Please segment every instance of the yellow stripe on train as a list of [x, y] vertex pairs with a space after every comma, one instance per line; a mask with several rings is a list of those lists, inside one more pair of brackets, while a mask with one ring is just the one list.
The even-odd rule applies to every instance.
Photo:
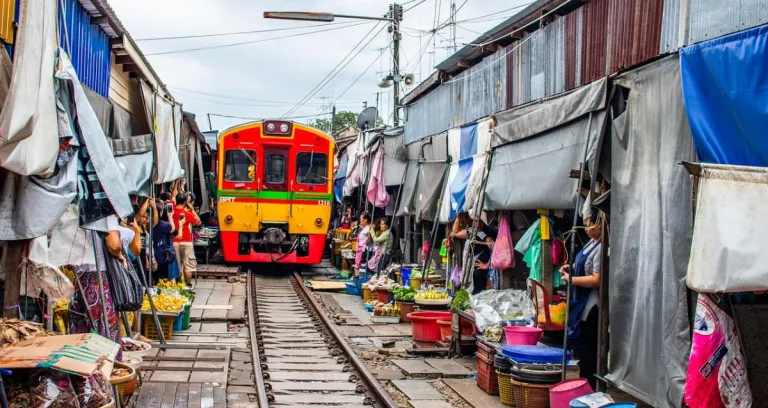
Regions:
[[[261, 223], [288, 223], [290, 234], [327, 234], [331, 213], [331, 206], [325, 203], [321, 206], [315, 202], [310, 203], [304, 202], [296, 202], [292, 205], [277, 203], [256, 203], [226, 202], [220, 201], [218, 206], [221, 231], [258, 232], [261, 228]], [[231, 215], [231, 222], [228, 222], [229, 218]]]

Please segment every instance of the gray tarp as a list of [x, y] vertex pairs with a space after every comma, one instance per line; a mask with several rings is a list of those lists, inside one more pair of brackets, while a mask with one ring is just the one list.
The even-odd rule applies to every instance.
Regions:
[[414, 207], [413, 203], [416, 190], [419, 170], [418, 169], [418, 160], [411, 160], [409, 159], [406, 166], [405, 179], [399, 205], [395, 212], [395, 216], [403, 216], [415, 213], [414, 212]]
[[151, 134], [144, 135], [134, 136], [117, 139], [109, 139], [114, 156], [119, 156], [131, 154], [139, 154], [152, 151], [153, 145], [153, 138]]
[[115, 158], [119, 167], [125, 171], [124, 176], [125, 182], [130, 194], [134, 194], [144, 197], [148, 197], [151, 191], [151, 174], [154, 162], [153, 154], [151, 151], [145, 153], [119, 156]]
[[443, 192], [443, 182], [448, 164], [446, 163], [425, 162], [419, 164], [418, 180], [416, 193], [414, 199], [414, 203], [418, 212], [418, 217], [419, 221], [423, 220], [434, 221], [438, 210], [437, 204], [439, 199]]
[[384, 170], [384, 181], [386, 186], [399, 186], [403, 181], [403, 176], [406, 169], [407, 151], [404, 144], [404, 136], [402, 133], [397, 136], [383, 136], [385, 153]]
[[[570, 209], [574, 208], [577, 180], [569, 178], [570, 169], [578, 169], [583, 158], [590, 113], [577, 120], [540, 135], [504, 145], [494, 150], [486, 187], [484, 209], [489, 210], [516, 210], [542, 208], [555, 209]], [[607, 114], [603, 110], [592, 113], [592, 121], [589, 134], [590, 151], [594, 154], [594, 149]]]
[[490, 146], [495, 147], [527, 138], [544, 132], [587, 115], [588, 113], [604, 109], [606, 105], [607, 79], [603, 79], [567, 93], [552, 98], [518, 107], [493, 115], [496, 120], [496, 125]]
[[111, 123], [111, 105], [109, 101], [88, 87], [84, 85], [83, 89], [90, 104], [106, 136], [111, 137], [110, 133]]
[[694, 156], [692, 137], [683, 103], [678, 57], [674, 55], [629, 72], [615, 79], [615, 83], [629, 89], [628, 109], [615, 119], [612, 138], [611, 251], [609, 299], [610, 313], [610, 379], [620, 388], [631, 393], [657, 407], [680, 407], [690, 346], [685, 279], [691, 244], [691, 180], [685, 169], [677, 163], [683, 160], [691, 161]]
[[142, 81], [141, 86], [142, 96], [148, 121], [153, 129], [156, 158], [155, 164], [156, 170], [154, 184], [160, 184], [175, 181], [185, 176], [179, 160], [179, 150], [182, 116], [180, 107], [167, 100], [155, 92], [147, 83]]
[[[405, 180], [400, 205], [396, 212], [397, 216], [411, 215], [421, 213], [421, 209], [417, 205], [420, 193], [422, 197], [431, 196], [432, 192], [427, 192], [419, 185], [419, 181], [422, 177], [420, 167], [419, 160], [431, 161], [440, 160], [445, 160], [447, 157], [447, 132], [442, 133], [419, 141], [406, 146], [407, 157], [408, 161], [405, 171]], [[435, 176], [430, 174], [429, 178], [433, 180]], [[432, 219], [432, 216], [425, 219]]]

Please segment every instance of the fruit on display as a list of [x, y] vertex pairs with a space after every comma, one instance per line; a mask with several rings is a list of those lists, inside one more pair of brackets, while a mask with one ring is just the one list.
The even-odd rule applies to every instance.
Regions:
[[180, 281], [175, 283], [170, 280], [166, 279], [160, 279], [160, 280], [157, 285], [157, 288], [162, 289], [168, 289], [179, 290], [179, 291], [187, 289], [186, 285]]
[[[175, 313], [179, 313], [188, 303], [187, 299], [177, 293], [172, 295], [165, 292], [160, 293], [152, 296], [153, 303], [158, 312]], [[150, 303], [146, 294], [143, 299], [141, 311], [150, 311]]]
[[429, 290], [417, 292], [414, 299], [421, 300], [443, 300], [450, 299], [449, 295], [445, 292], [435, 290], [434, 288], [430, 288]]
[[399, 308], [391, 303], [385, 304], [381, 302], [377, 302], [374, 309], [373, 316], [378, 317], [400, 317], [401, 312]]

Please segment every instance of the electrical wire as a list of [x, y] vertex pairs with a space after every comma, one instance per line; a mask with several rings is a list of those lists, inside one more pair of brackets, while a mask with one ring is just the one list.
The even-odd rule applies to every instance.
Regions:
[[344, 26], [311, 31], [278, 37], [273, 37], [261, 39], [242, 42], [217, 45], [185, 49], [154, 53], [144, 54], [147, 56], [152, 56], [173, 54], [190, 52], [214, 49], [224, 48], [250, 44], [290, 38], [312, 34], [338, 30], [372, 23], [369, 21], [365, 21]]
[[368, 66], [342, 93], [338, 96], [336, 100], [334, 100], [333, 104], [337, 104], [335, 103], [353, 86], [360, 80], [362, 76], [366, 74], [371, 68], [383, 55], [387, 48], [385, 48]]
[[[364, 49], [383, 31], [386, 26], [379, 23], [377, 23], [353, 48], [322, 80], [293, 107], [286, 112], [283, 116], [284, 117], [288, 116], [294, 113], [303, 106], [306, 102], [312, 98], [326, 86]], [[370, 38], [364, 45], [363, 43], [370, 34]], [[375, 29], [381, 25], [381, 28], [377, 31]]]
[[[143, 42], [173, 40], [186, 39], [207, 38], [228, 36], [245, 35], [270, 32], [287, 31], [310, 28], [320, 26], [318, 25], [302, 25], [304, 26], [289, 27], [268, 29], [244, 31], [233, 32], [215, 33], [204, 34], [186, 35], [163, 37], [153, 37], [137, 39], [133, 41]], [[341, 25], [347, 25], [352, 23], [348, 21], [342, 21], [340, 22], [322, 23], [322, 26]]]
[[567, 0], [562, 3], [556, 7], [546, 13], [542, 15], [537, 19], [529, 23], [522, 27], [516, 29], [509, 33], [479, 44], [468, 44], [477, 47], [481, 47], [486, 45], [491, 44], [503, 38], [514, 35], [514, 34], [524, 30], [528, 27], [536, 22], [540, 24], [542, 20], [546, 17], [550, 15], [571, 2], [571, 0]]
[[[426, 2], [428, 0], [421, 0], [420, 2], [412, 6], [405, 10], [404, 9], [404, 13], [412, 10], [422, 4]], [[402, 8], [402, 5], [401, 6]]]
[[[266, 118], [247, 117], [230, 115], [221, 114], [213, 113], [207, 113], [208, 115], [225, 118], [239, 119], [259, 121], [265, 120]], [[322, 112], [324, 113], [309, 115], [296, 116], [284, 118], [281, 119], [289, 119], [287, 120], [298, 119], [309, 118], [322, 116], [330, 114], [332, 112]]]
[[[168, 88], [172, 89], [176, 92], [183, 94], [202, 95], [211, 97], [241, 101], [262, 103], [266, 105], [251, 105], [254, 106], [268, 106], [293, 105], [297, 102], [283, 101], [278, 101], [258, 99], [249, 98], [220, 94], [211, 93], [199, 91], [173, 86], [168, 86]], [[358, 104], [359, 102], [349, 101], [338, 103], [342, 105], [347, 105]], [[321, 106], [324, 104], [318, 103], [307, 103], [307, 105], [317, 106]], [[212, 102], [218, 102], [217, 100]]]

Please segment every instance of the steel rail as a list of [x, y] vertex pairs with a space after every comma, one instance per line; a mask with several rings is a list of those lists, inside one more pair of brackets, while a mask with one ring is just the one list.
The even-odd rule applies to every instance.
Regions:
[[293, 272], [293, 276], [299, 289], [299, 292], [311, 306], [316, 315], [319, 317], [325, 327], [348, 358], [353, 367], [360, 376], [366, 388], [374, 393], [378, 401], [384, 408], [398, 408], [398, 406], [378, 381], [359, 358], [336, 328], [334, 323], [330, 320], [306, 287], [301, 277], [298, 272]]
[[249, 269], [247, 273], [247, 294], [248, 318], [250, 333], [252, 359], [254, 372], [254, 380], [256, 385], [259, 408], [269, 408], [269, 403], [267, 395], [268, 391], [263, 377], [261, 357], [259, 351], [259, 338], [256, 329], [256, 320], [254, 315], [256, 310], [255, 303], [255, 295], [253, 292], [253, 280], [252, 273]]

